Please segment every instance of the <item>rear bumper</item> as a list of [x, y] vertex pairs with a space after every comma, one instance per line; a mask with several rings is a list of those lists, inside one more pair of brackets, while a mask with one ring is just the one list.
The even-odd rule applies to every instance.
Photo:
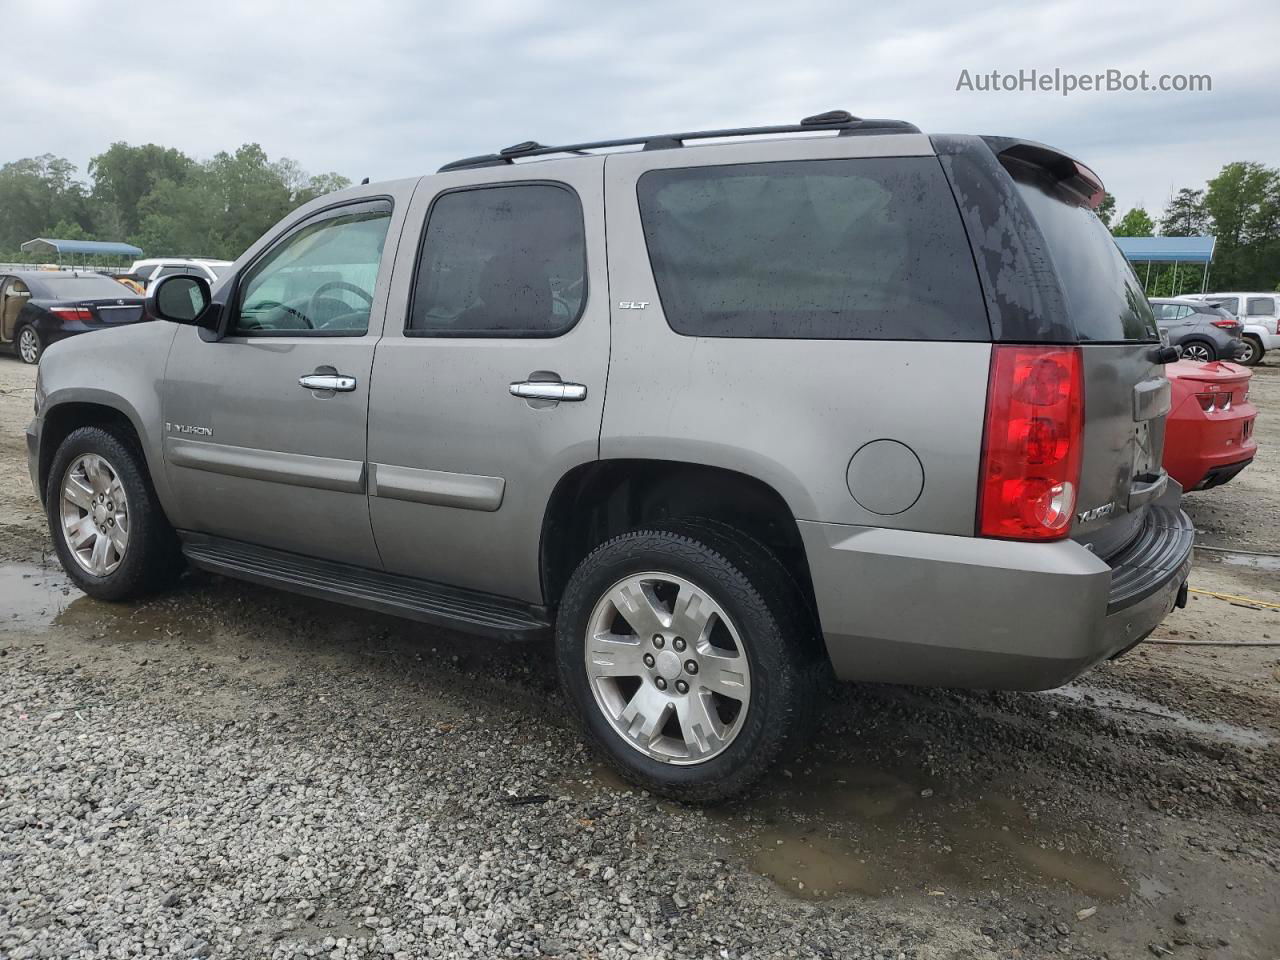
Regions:
[[1116, 569], [1073, 540], [1033, 544], [809, 522], [801, 524], [827, 648], [836, 674], [841, 679], [989, 689], [1047, 689], [1062, 685], [1099, 661], [1123, 652], [1149, 635], [1173, 607], [1190, 570], [1194, 527], [1177, 507], [1177, 486], [1162, 506], [1152, 505], [1143, 534], [1116, 559]]

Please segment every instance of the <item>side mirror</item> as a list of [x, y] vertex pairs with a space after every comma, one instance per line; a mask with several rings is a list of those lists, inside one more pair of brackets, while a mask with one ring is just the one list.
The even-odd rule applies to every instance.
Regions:
[[210, 285], [205, 278], [193, 275], [175, 274], [159, 280], [154, 284], [146, 299], [147, 312], [155, 318], [177, 323], [199, 326], [211, 302]]

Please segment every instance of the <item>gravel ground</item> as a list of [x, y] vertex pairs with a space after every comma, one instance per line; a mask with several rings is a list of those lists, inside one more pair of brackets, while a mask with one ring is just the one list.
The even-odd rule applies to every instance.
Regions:
[[[197, 573], [145, 604], [104, 605], [77, 594], [57, 570], [26, 475], [20, 429], [29, 417], [33, 370], [0, 355], [0, 957], [504, 957], [665, 958], [1276, 957], [1280, 956], [1280, 648], [1147, 646], [1053, 694], [997, 694], [864, 686], [841, 688], [818, 740], [747, 798], [710, 810], [681, 807], [632, 791], [599, 769], [566, 718], [548, 649], [535, 645], [498, 646]], [[1187, 498], [1206, 542], [1280, 552], [1280, 413], [1280, 366], [1258, 368], [1260, 460], [1229, 486]], [[1262, 639], [1280, 635], [1280, 609], [1199, 595], [1159, 631], [1172, 639]], [[1270, 569], [1206, 559], [1197, 563], [1192, 586], [1280, 606]]]

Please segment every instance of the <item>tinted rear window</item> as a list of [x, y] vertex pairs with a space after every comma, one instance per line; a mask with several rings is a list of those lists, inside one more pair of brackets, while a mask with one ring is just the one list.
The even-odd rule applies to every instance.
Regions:
[[1079, 197], [1031, 165], [1011, 161], [1008, 166], [1020, 193], [1043, 234], [1065, 296], [1073, 324], [1081, 341], [1110, 342], [1158, 341], [1160, 336], [1142, 286], [1105, 225]]
[[70, 276], [64, 277], [50, 276], [41, 278], [38, 282], [50, 298], [118, 298], [136, 296], [131, 290], [114, 280], [103, 276]]
[[990, 340], [990, 330], [972, 257], [953, 198], [936, 157], [912, 157], [778, 162], [649, 171], [638, 181], [638, 198], [650, 257], [665, 317], [676, 332], [696, 336], [815, 339]]

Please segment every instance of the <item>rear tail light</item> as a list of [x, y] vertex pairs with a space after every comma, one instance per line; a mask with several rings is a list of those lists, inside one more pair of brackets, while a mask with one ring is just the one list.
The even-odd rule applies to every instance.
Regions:
[[80, 321], [91, 321], [93, 317], [92, 311], [86, 307], [51, 307], [50, 312], [64, 319]]
[[1231, 410], [1232, 392], [1220, 392], [1218, 393], [1199, 393], [1195, 395], [1200, 405], [1206, 412], [1224, 411]]
[[1223, 319], [1212, 320], [1211, 324], [1219, 328], [1231, 330], [1234, 329], [1242, 329], [1241, 325], [1235, 319], [1231, 319], [1221, 318]]
[[1052, 540], [1066, 537], [1076, 503], [1083, 439], [1083, 375], [1079, 347], [1041, 347], [1014, 345], [995, 345], [992, 354], [980, 477], [979, 536], [1020, 540]]

